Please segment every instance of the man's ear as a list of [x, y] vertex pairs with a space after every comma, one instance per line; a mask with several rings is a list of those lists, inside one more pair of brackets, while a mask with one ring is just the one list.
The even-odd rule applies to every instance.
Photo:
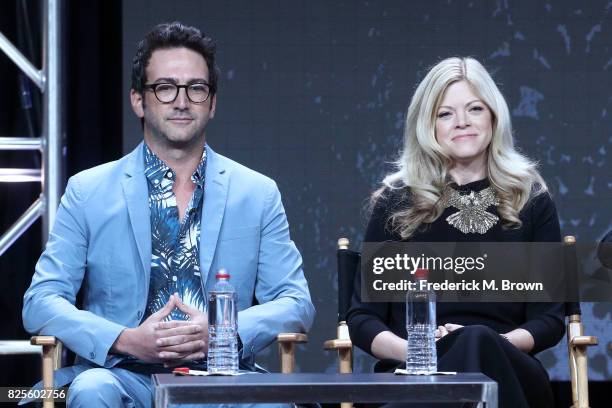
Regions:
[[137, 117], [142, 118], [144, 117], [144, 104], [143, 95], [132, 88], [130, 92], [130, 97], [132, 108]]

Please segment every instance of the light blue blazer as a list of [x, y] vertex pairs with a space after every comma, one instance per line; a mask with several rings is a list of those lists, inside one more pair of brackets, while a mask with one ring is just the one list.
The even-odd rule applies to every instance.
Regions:
[[[45, 249], [37, 264], [31, 285], [24, 296], [23, 317], [24, 327], [31, 333], [55, 336], [77, 355], [77, 365], [56, 374], [56, 387], [66, 384], [79, 372], [92, 366], [112, 367], [122, 360], [120, 356], [108, 352], [123, 329], [138, 326], [145, 310], [150, 281], [151, 245], [150, 216], [147, 185], [144, 173], [143, 148], [142, 142], [135, 150], [121, 159], [82, 172], [70, 178]], [[278, 189], [274, 181], [219, 154], [207, 147], [207, 162], [200, 244], [200, 261], [201, 277], [208, 291], [212, 288], [216, 271], [222, 267], [228, 270], [238, 295], [238, 331], [243, 344], [243, 361], [251, 364], [256, 353], [271, 344], [279, 332], [306, 332], [312, 324], [314, 312], [302, 267], [301, 255], [290, 238], [288, 224]], [[82, 309], [75, 308], [76, 296], [80, 289], [83, 295]], [[253, 307], [254, 298], [259, 304]]]

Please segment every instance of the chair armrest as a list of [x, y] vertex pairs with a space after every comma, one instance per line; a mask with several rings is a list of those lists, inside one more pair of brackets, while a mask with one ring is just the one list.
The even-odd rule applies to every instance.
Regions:
[[573, 314], [568, 317], [567, 334], [567, 340], [569, 357], [570, 381], [571, 379], [573, 407], [578, 408], [585, 408], [589, 407], [588, 389], [588, 374], [587, 347], [598, 344], [598, 339], [594, 336], [585, 336], [580, 314]]
[[328, 340], [324, 342], [324, 348], [327, 350], [337, 350], [338, 354], [339, 362], [339, 373], [352, 373], [352, 349], [353, 351], [352, 343], [350, 339], [334, 339], [332, 340]]
[[281, 372], [285, 374], [293, 372], [295, 367], [295, 343], [306, 343], [308, 339], [306, 334], [300, 333], [281, 333], [277, 335], [277, 340], [279, 348], [279, 352], [281, 363]]
[[277, 337], [277, 341], [280, 343], [306, 343], [308, 340], [307, 335], [303, 333], [280, 333]]
[[[352, 354], [353, 346], [346, 321], [339, 321], [337, 328], [337, 339], [328, 340], [324, 342], [324, 349], [329, 350], [337, 350], [338, 354], [339, 370], [340, 373], [352, 373]], [[342, 403], [341, 408], [349, 408], [351, 405], [347, 403]]]
[[594, 336], [576, 336], [572, 338], [571, 337], [570, 344], [572, 346], [590, 346], [597, 345], [598, 343], [598, 338]]
[[352, 341], [348, 339], [334, 339], [332, 340], [328, 340], [324, 342], [324, 349], [329, 350], [351, 349], [352, 349]]
[[54, 346], [58, 344], [59, 342], [55, 336], [32, 336], [30, 340], [31, 345], [50, 346]]

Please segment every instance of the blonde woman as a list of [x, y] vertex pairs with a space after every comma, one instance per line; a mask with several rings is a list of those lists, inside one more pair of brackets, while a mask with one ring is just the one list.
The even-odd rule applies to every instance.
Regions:
[[[535, 164], [515, 149], [508, 106], [495, 83], [482, 65], [473, 58], [448, 58], [434, 66], [419, 85], [413, 97], [407, 113], [403, 146], [394, 172], [384, 178], [382, 187], [372, 195], [373, 209], [363, 242], [400, 241], [443, 242], [501, 242], [560, 241], [560, 230], [556, 209]], [[482, 372], [499, 382], [500, 407], [547, 407], [553, 404], [548, 375], [534, 354], [555, 345], [564, 334], [564, 309], [562, 304], [514, 303], [438, 303], [437, 308], [437, 338], [438, 366], [440, 370]], [[394, 366], [405, 360], [406, 349], [405, 306], [399, 303], [368, 303], [361, 300], [359, 275], [348, 320], [352, 338], [358, 346], [379, 359], [395, 361]]]

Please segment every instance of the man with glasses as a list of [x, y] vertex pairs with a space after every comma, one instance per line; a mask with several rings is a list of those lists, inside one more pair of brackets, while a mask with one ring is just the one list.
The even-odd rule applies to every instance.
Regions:
[[[275, 182], [214, 152], [206, 143], [206, 126], [215, 115], [218, 72], [213, 41], [195, 28], [173, 23], [156, 26], [142, 41], [133, 60], [131, 102], [135, 115], [141, 119], [145, 139], [134, 151], [119, 160], [80, 173], [70, 179], [45, 251], [38, 262], [32, 283], [24, 298], [23, 319], [27, 331], [55, 336], [77, 355], [76, 365], [56, 371], [56, 388], [72, 381], [69, 392], [69, 406], [151, 406], [152, 397], [151, 373], [166, 372], [177, 365], [204, 368], [208, 334], [205, 293], [213, 286], [218, 268], [228, 269], [238, 297], [241, 368], [253, 369], [255, 354], [273, 342], [278, 332], [309, 330], [315, 313], [302, 269], [301, 256], [289, 236], [287, 220]], [[75, 307], [76, 294], [82, 289], [83, 308]]]

